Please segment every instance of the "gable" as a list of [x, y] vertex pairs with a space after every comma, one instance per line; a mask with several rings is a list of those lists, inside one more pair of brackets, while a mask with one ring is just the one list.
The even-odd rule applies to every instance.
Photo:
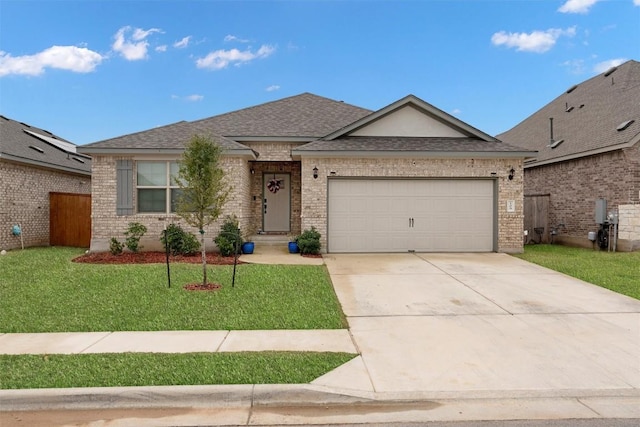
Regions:
[[351, 136], [374, 136], [417, 137], [465, 137], [466, 135], [442, 121], [429, 114], [420, 111], [411, 105], [406, 105], [350, 133]]

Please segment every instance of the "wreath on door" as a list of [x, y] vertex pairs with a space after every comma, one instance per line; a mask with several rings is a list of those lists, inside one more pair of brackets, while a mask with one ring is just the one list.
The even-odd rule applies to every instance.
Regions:
[[281, 189], [282, 181], [275, 178], [272, 178], [267, 184], [267, 189], [271, 192], [275, 194], [276, 193]]

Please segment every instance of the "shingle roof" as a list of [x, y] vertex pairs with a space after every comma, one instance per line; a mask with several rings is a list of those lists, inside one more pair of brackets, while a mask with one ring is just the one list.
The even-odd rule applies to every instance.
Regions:
[[76, 146], [69, 141], [40, 128], [2, 116], [0, 116], [0, 159], [5, 159], [21, 163], [87, 175], [91, 175], [91, 159], [84, 155], [75, 153]]
[[298, 95], [193, 122], [196, 129], [212, 130], [219, 134], [234, 137], [302, 137], [317, 138], [322, 137], [355, 121], [371, 113], [373, 111], [308, 93]]
[[425, 137], [383, 137], [361, 136], [350, 136], [332, 140], [317, 140], [298, 148], [293, 152], [302, 154], [312, 152], [351, 152], [355, 151], [368, 152], [421, 152], [425, 154], [444, 153], [488, 153], [495, 154], [499, 153], [508, 154], [531, 155], [520, 147], [515, 147], [497, 140], [488, 141], [478, 138]]
[[[171, 150], [182, 151], [189, 140], [196, 132], [191, 122], [182, 121], [176, 123], [102, 141], [89, 144], [79, 147], [81, 151], [88, 153], [99, 152], [105, 150]], [[223, 149], [233, 151], [251, 151], [246, 146], [214, 133], [208, 132], [200, 132], [200, 134], [208, 136], [218, 143]]]
[[105, 150], [182, 150], [190, 137], [195, 134], [212, 136], [225, 150], [251, 151], [248, 147], [230, 138], [296, 137], [310, 140], [321, 137], [371, 113], [371, 111], [308, 93], [302, 94], [192, 122], [184, 121], [136, 133], [96, 142], [82, 146], [81, 151], [87, 153], [96, 153]]
[[[625, 144], [632, 144], [640, 140], [640, 63], [632, 60], [617, 67], [614, 71], [610, 70], [574, 86], [507, 132], [500, 134], [498, 138], [511, 144], [539, 151], [536, 161], [530, 164], [548, 163], [588, 155], [597, 150], [615, 149]], [[554, 148], [550, 148], [550, 118], [553, 118], [553, 133], [555, 141], [565, 140]], [[635, 121], [621, 132], [616, 129], [619, 125], [629, 120]]]

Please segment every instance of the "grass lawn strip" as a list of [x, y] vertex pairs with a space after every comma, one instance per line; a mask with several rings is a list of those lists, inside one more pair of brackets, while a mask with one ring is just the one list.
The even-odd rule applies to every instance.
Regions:
[[355, 354], [339, 353], [265, 352], [249, 353], [190, 353], [184, 354], [142, 353], [64, 355], [0, 355], [0, 388], [7, 389], [93, 387], [182, 385], [247, 384], [302, 384], [310, 382], [353, 358]]
[[231, 287], [233, 266], [208, 266], [209, 281], [222, 284], [222, 289], [213, 292], [185, 291], [181, 285], [201, 280], [201, 266], [192, 264], [171, 264], [172, 288], [167, 287], [166, 268], [165, 264], [129, 265], [102, 265], [75, 263], [70, 260], [82, 254], [81, 249], [50, 247], [12, 251], [0, 258], [0, 332], [8, 333], [189, 330], [334, 329], [346, 328], [346, 322], [325, 266], [269, 265], [245, 264], [237, 266], [235, 288]]
[[526, 245], [524, 254], [518, 254], [514, 256], [588, 282], [640, 300], [640, 252], [610, 252], [580, 248], [576, 248], [558, 245]]

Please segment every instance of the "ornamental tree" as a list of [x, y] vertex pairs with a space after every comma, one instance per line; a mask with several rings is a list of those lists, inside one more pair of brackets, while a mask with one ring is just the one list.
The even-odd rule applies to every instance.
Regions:
[[198, 135], [194, 135], [186, 147], [179, 165], [179, 170], [176, 183], [181, 190], [177, 198], [176, 213], [190, 225], [198, 229], [201, 236], [201, 245], [203, 276], [203, 287], [207, 284], [206, 254], [205, 247], [204, 228], [218, 219], [231, 190], [224, 180], [224, 172], [219, 166], [222, 148], [209, 137]]

